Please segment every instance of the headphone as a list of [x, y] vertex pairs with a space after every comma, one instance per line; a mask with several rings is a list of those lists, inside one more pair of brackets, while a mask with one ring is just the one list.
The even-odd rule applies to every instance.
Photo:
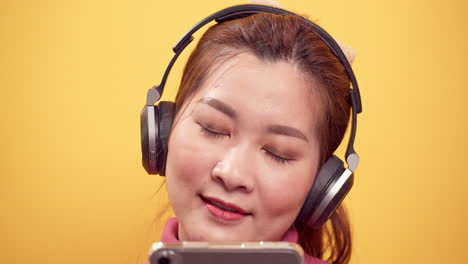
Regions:
[[215, 13], [202, 20], [187, 32], [176, 44], [173, 48], [174, 54], [165, 71], [161, 83], [148, 90], [146, 103], [141, 113], [141, 133], [142, 165], [149, 174], [158, 174], [164, 177], [168, 147], [168, 139], [173, 121], [175, 106], [174, 102], [162, 101], [155, 105], [160, 99], [169, 73], [174, 63], [180, 54], [193, 39], [193, 34], [203, 26], [212, 21], [219, 23], [249, 16], [253, 14], [264, 13], [287, 15], [294, 15], [302, 18], [305, 25], [318, 35], [344, 66], [352, 84], [352, 88], [349, 93], [351, 105], [351, 131], [345, 156], [348, 167], [344, 167], [344, 163], [337, 156], [333, 155], [319, 168], [313, 185], [307, 196], [296, 220], [312, 227], [317, 228], [323, 225], [340, 204], [353, 185], [354, 178], [353, 174], [359, 163], [359, 157], [354, 150], [354, 144], [357, 127], [357, 116], [362, 110], [359, 88], [350, 64], [336, 41], [322, 28], [305, 18], [289, 11], [269, 6], [248, 4], [229, 7]]

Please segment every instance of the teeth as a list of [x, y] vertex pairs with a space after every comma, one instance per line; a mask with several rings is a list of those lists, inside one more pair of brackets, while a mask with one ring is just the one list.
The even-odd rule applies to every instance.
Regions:
[[239, 213], [238, 211], [232, 208], [226, 207], [221, 204], [214, 201], [211, 201], [209, 202], [216, 206], [224, 210], [232, 212]]

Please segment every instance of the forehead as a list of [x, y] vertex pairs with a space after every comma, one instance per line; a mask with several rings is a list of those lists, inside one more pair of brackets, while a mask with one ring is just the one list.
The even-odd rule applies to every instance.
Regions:
[[263, 62], [251, 53], [242, 53], [221, 64], [213, 70], [200, 90], [194, 97], [191, 103], [196, 103], [202, 98], [208, 97], [220, 100], [234, 108], [243, 120], [260, 124], [264, 122], [293, 125], [302, 129], [307, 133], [312, 131], [316, 124], [319, 102], [317, 95], [317, 88], [318, 82], [312, 78], [305, 75], [297, 65], [285, 61], [277, 62]]

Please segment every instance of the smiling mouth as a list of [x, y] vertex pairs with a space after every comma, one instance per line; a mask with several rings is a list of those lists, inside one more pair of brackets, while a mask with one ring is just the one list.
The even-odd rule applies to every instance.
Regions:
[[[251, 215], [251, 213], [247, 212], [241, 208], [233, 204], [227, 203], [222, 201], [215, 198], [207, 197], [200, 195], [200, 197], [207, 205], [208, 206], [210, 205], [215, 207], [215, 209], [220, 209], [225, 212], [223, 214], [219, 214], [217, 210], [210, 210], [211, 214], [215, 213], [217, 217], [218, 216], [225, 216], [228, 218], [233, 218], [227, 216], [235, 216], [233, 215], [244, 216]], [[211, 207], [209, 207], [209, 209], [214, 209]], [[231, 220], [235, 220], [233, 219], [228, 219]], [[226, 217], [221, 217], [224, 218]]]

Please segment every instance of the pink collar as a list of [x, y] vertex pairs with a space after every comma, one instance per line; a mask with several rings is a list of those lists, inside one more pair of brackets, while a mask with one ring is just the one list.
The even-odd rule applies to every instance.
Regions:
[[[169, 218], [164, 228], [162, 233], [161, 242], [170, 243], [176, 243], [180, 242], [178, 239], [178, 222], [176, 218]], [[287, 242], [298, 243], [298, 234], [294, 227], [291, 227], [286, 233], [281, 241]], [[306, 254], [304, 256], [304, 264], [327, 264], [327, 263], [319, 259], [310, 256]]]
[[[178, 239], [178, 222], [176, 218], [170, 218], [166, 223], [162, 233], [161, 242], [171, 243], [175, 243], [180, 242]], [[294, 227], [291, 227], [286, 233], [281, 241], [295, 243], [297, 243], [298, 239], [298, 235], [297, 232]]]
[[161, 242], [170, 243], [175, 243], [180, 242], [178, 239], [178, 222], [176, 218], [169, 218], [163, 230], [161, 238]]

